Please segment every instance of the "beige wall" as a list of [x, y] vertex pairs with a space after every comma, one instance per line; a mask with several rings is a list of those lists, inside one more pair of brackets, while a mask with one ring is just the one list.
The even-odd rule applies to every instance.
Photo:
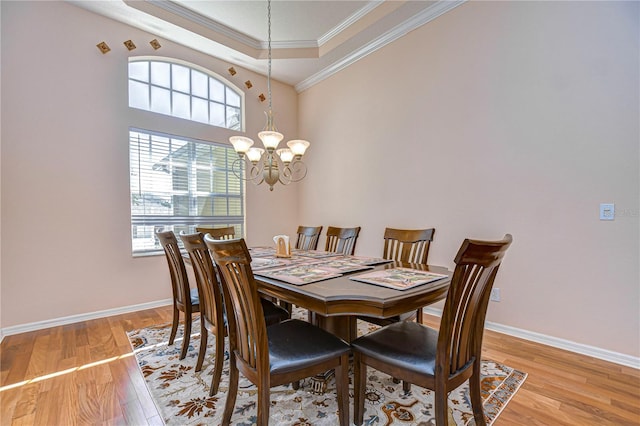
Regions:
[[[635, 2], [468, 2], [365, 58], [300, 95], [300, 130], [314, 143], [307, 162], [311, 171], [301, 190], [301, 221], [310, 224], [363, 226], [356, 253], [372, 255], [381, 254], [383, 227], [436, 227], [436, 232], [430, 255], [431, 263], [450, 266], [463, 238], [497, 239], [510, 232], [515, 238], [496, 282], [502, 293], [502, 301], [490, 303], [488, 321], [637, 357], [640, 353], [639, 272], [639, 4]], [[617, 216], [613, 222], [598, 221], [598, 207], [603, 202], [616, 202]]]
[[[127, 107], [127, 52], [122, 43], [130, 38], [139, 47], [130, 54], [173, 57], [207, 68], [224, 76], [243, 89], [247, 78], [253, 82], [254, 88], [246, 91], [248, 134], [253, 137], [264, 125], [263, 110], [267, 107], [257, 100], [258, 93], [266, 91], [266, 78], [235, 66], [239, 73], [232, 77], [228, 73], [229, 64], [161, 39], [162, 48], [155, 53], [148, 43], [154, 36], [91, 13], [64, 2], [2, 2], [2, 194], [1, 325], [8, 327], [152, 302], [171, 298], [168, 271], [164, 257], [131, 258], [127, 129], [132, 125], [226, 142], [229, 132], [207, 126], [189, 125], [178, 119], [156, 119]], [[297, 222], [297, 187], [278, 187], [271, 194], [266, 187], [247, 186], [247, 230], [249, 244], [265, 244], [277, 233], [292, 232], [286, 228]], [[291, 86], [273, 83], [273, 101], [281, 131], [292, 138], [297, 131], [297, 95]], [[103, 56], [95, 46], [105, 40], [113, 50]]]

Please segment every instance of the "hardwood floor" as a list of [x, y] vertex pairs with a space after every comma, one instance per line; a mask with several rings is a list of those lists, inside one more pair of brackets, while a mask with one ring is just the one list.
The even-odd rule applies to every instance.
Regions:
[[[0, 347], [0, 425], [54, 425], [97, 424], [161, 425], [162, 421], [150, 397], [134, 358], [125, 331], [171, 321], [171, 307], [164, 307], [5, 337]], [[622, 366], [500, 334], [486, 331], [484, 343], [484, 356], [528, 373], [528, 379], [493, 425], [577, 425], [640, 425], [640, 370]], [[437, 326], [437, 318], [425, 315], [425, 323]]]

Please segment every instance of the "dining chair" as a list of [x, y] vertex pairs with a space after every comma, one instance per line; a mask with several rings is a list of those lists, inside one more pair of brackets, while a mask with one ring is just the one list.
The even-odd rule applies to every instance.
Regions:
[[207, 347], [209, 332], [215, 337], [215, 361], [209, 395], [213, 396], [217, 393], [221, 378], [224, 358], [224, 339], [227, 334], [226, 321], [223, 304], [223, 298], [212, 260], [204, 241], [204, 235], [200, 232], [193, 234], [183, 234], [179, 235], [189, 256], [196, 280], [200, 303], [201, 317], [200, 315], [201, 335], [200, 346], [195, 371], [201, 371]]
[[329, 226], [327, 229], [326, 236], [325, 251], [340, 253], [347, 255], [354, 255], [357, 240], [361, 227], [345, 228]]
[[197, 288], [190, 288], [189, 282], [184, 262], [179, 248], [177, 239], [172, 230], [166, 231], [157, 231], [156, 235], [162, 246], [168, 263], [172, 286], [173, 302], [173, 315], [172, 326], [169, 341], [169, 345], [173, 344], [176, 335], [179, 322], [179, 315], [182, 311], [185, 317], [184, 322], [184, 334], [180, 359], [184, 359], [187, 353], [190, 339], [192, 322], [192, 314], [200, 312], [199, 296]]
[[311, 226], [299, 226], [297, 230], [297, 239], [296, 243], [295, 248], [301, 250], [316, 250], [318, 245], [320, 235], [324, 226], [319, 226], [315, 227]]
[[[383, 258], [391, 260], [417, 264], [426, 265], [430, 246], [435, 232], [435, 228], [410, 230], [390, 228], [386, 228], [384, 234], [384, 239]], [[414, 311], [392, 317], [383, 319], [372, 317], [361, 316], [360, 319], [383, 326], [402, 320], [412, 320], [415, 318], [417, 322], [422, 323], [423, 319], [423, 314], [422, 307]]]
[[200, 232], [204, 234], [209, 234], [215, 239], [231, 239], [235, 238], [235, 226], [221, 227], [216, 227], [212, 225], [197, 225], [195, 228], [196, 232]]
[[480, 389], [480, 371], [483, 330], [491, 289], [502, 260], [512, 241], [512, 236], [507, 233], [501, 241], [464, 240], [455, 258], [456, 265], [443, 310], [439, 331], [415, 322], [400, 321], [358, 338], [352, 342], [354, 357], [354, 424], [362, 425], [364, 414], [365, 390], [368, 366], [435, 392], [435, 420], [437, 426], [446, 426], [448, 422], [448, 393], [468, 380], [473, 413], [476, 425], [485, 425]]
[[228, 314], [230, 343], [229, 387], [222, 421], [222, 425], [229, 425], [237, 397], [239, 372], [257, 387], [257, 424], [266, 426], [269, 420], [270, 398], [270, 388], [297, 381], [333, 369], [335, 370], [339, 423], [346, 426], [349, 422], [349, 406], [348, 377], [350, 345], [332, 334], [305, 321], [291, 319], [267, 327], [262, 314], [255, 280], [251, 267], [251, 258], [244, 239], [226, 241], [216, 240], [207, 235], [205, 241], [223, 278], [222, 285]]
[[[200, 371], [203, 363], [207, 345], [209, 332], [215, 337], [215, 361], [212, 382], [210, 389], [210, 397], [217, 393], [221, 377], [224, 357], [224, 339], [227, 334], [227, 320], [224, 311], [223, 297], [219, 279], [209, 251], [204, 241], [204, 233], [187, 234], [181, 233], [180, 237], [189, 255], [196, 279], [200, 302], [201, 317], [201, 342], [195, 371]], [[260, 298], [267, 326], [289, 318], [289, 312], [268, 300]]]

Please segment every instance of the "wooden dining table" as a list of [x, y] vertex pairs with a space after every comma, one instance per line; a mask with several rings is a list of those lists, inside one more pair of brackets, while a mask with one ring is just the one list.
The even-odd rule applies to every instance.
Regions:
[[[387, 318], [413, 311], [444, 299], [447, 293], [451, 279], [451, 272], [445, 267], [379, 260], [377, 264], [371, 266], [367, 269], [343, 273], [339, 276], [303, 284], [295, 284], [264, 275], [259, 271], [253, 271], [258, 287], [258, 291], [263, 294], [308, 310], [313, 313], [314, 323], [349, 342], [353, 341], [357, 336], [357, 317], [362, 315], [380, 318]], [[401, 290], [353, 280], [353, 276], [395, 268], [409, 268], [413, 270], [426, 271], [446, 275], [436, 281]], [[251, 250], [254, 260], [261, 253], [263, 259], [270, 259], [262, 252]], [[357, 256], [353, 256], [354, 260], [362, 260]], [[351, 257], [343, 256], [347, 261]]]

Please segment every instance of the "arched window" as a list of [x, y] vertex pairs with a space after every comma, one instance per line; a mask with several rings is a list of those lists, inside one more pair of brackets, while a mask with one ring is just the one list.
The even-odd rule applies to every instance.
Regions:
[[243, 93], [224, 82], [222, 78], [196, 66], [168, 59], [131, 58], [128, 65], [129, 87], [129, 106], [136, 108], [239, 131], [243, 129], [242, 116]]

